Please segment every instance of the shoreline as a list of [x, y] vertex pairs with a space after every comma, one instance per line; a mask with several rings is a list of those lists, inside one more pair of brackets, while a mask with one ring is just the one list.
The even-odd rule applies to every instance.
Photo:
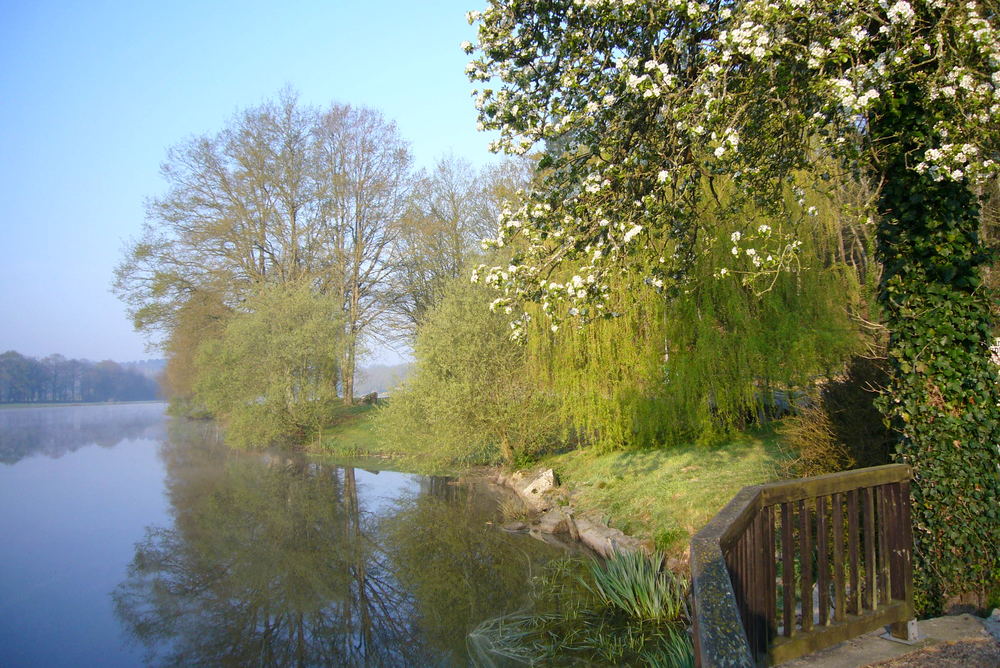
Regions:
[[[691, 537], [744, 487], [780, 479], [782, 466], [791, 456], [782, 443], [776, 423], [765, 428], [738, 433], [715, 445], [688, 445], [645, 450], [607, 451], [585, 448], [542, 456], [530, 466], [529, 471], [552, 470], [556, 491], [549, 493], [553, 500], [544, 513], [528, 504], [537, 533], [552, 536], [558, 531], [569, 537], [589, 532], [597, 525], [604, 539], [643, 545], [645, 550], [662, 552], [673, 569], [686, 568]], [[496, 482], [517, 475], [516, 471], [500, 465], [459, 467], [435, 464], [413, 452], [394, 451], [381, 442], [367, 411], [325, 429], [320, 447], [306, 447], [306, 454], [327, 462], [425, 475], [441, 475], [456, 478], [488, 478]], [[527, 523], [521, 530], [531, 531]]]

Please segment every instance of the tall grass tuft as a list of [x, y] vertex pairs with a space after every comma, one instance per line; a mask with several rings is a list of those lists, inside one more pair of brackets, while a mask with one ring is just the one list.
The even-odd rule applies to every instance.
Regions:
[[662, 568], [662, 555], [617, 554], [605, 562], [586, 563], [579, 560], [565, 560], [552, 564], [537, 582], [533, 609], [482, 622], [468, 637], [470, 656], [475, 665], [490, 668], [515, 665], [635, 665], [685, 667], [694, 666], [693, 647], [686, 631], [687, 619], [683, 585]]
[[663, 566], [664, 556], [658, 553], [648, 556], [639, 552], [619, 552], [602, 562], [594, 561], [591, 567], [592, 590], [606, 605], [618, 608], [633, 618], [642, 620], [661, 621], [682, 619], [688, 617], [685, 602], [685, 585]]

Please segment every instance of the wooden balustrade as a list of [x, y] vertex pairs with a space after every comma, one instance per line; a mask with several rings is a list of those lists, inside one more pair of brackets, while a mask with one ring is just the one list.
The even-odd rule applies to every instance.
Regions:
[[908, 466], [896, 464], [744, 488], [692, 541], [691, 560], [696, 656], [700, 666], [750, 666], [779, 663], [827, 647], [887, 624], [895, 636], [904, 638], [913, 615], [911, 558], [912, 544]]

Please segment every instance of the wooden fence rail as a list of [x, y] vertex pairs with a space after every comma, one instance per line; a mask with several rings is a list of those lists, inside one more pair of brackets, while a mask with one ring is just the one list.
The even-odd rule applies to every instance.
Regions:
[[696, 657], [700, 666], [752, 666], [779, 663], [827, 647], [887, 624], [895, 637], [906, 638], [913, 611], [911, 556], [912, 546], [909, 483], [912, 474], [908, 466], [895, 464], [745, 488], [692, 539], [691, 552], [693, 610]]

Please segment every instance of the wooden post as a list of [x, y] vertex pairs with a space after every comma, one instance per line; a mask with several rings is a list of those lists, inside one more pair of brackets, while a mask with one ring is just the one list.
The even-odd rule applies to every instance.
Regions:
[[829, 600], [830, 580], [829, 572], [830, 568], [829, 560], [826, 497], [818, 497], [817, 502], [816, 518], [817, 542], [818, 587], [819, 593], [818, 599], [819, 611], [819, 625], [826, 626], [829, 622], [829, 612], [830, 604]]
[[841, 493], [835, 493], [832, 498], [833, 511], [832, 516], [833, 544], [834, 570], [834, 622], [842, 622], [845, 617], [845, 598], [846, 594], [844, 564], [844, 535], [843, 512], [843, 499]]
[[791, 503], [783, 503], [781, 507], [782, 523], [782, 566], [783, 614], [784, 637], [792, 637], [794, 632], [795, 592], [793, 531], [792, 522], [792, 514]]
[[767, 624], [767, 641], [768, 645], [777, 635], [777, 581], [775, 514], [775, 506], [768, 506], [764, 508], [765, 518], [765, 546], [767, 550], [766, 562], [767, 572], [765, 583], [767, 590], [766, 596], [767, 600], [766, 612]]
[[801, 590], [800, 594], [801, 602], [801, 628], [803, 632], [809, 632], [813, 627], [812, 567], [811, 524], [809, 500], [799, 500], [800, 537], [800, 570]]
[[873, 489], [876, 495], [877, 529], [877, 551], [877, 603], [880, 605], [889, 603], [890, 597], [888, 586], [889, 571], [888, 550], [888, 544], [891, 539], [892, 529], [892, 524], [889, 520], [889, 513], [886, 499], [889, 485], [884, 485]]
[[[911, 616], [914, 615], [912, 581], [912, 532], [911, 503], [908, 479], [892, 485], [893, 517], [892, 548], [890, 552], [890, 592], [892, 599], [904, 601], [907, 605]], [[915, 625], [908, 620], [890, 624], [890, 632], [894, 637], [910, 641], [916, 640]]]
[[855, 615], [860, 613], [860, 604], [861, 600], [859, 588], [859, 554], [858, 527], [859, 523], [858, 500], [858, 491], [854, 489], [848, 492], [848, 544], [850, 568], [850, 594], [848, 598], [847, 612]]
[[865, 584], [863, 602], [863, 607], [873, 611], [876, 607], [875, 584], [875, 574], [877, 567], [875, 560], [875, 536], [873, 495], [874, 488], [862, 488], [864, 545], [865, 551]]

